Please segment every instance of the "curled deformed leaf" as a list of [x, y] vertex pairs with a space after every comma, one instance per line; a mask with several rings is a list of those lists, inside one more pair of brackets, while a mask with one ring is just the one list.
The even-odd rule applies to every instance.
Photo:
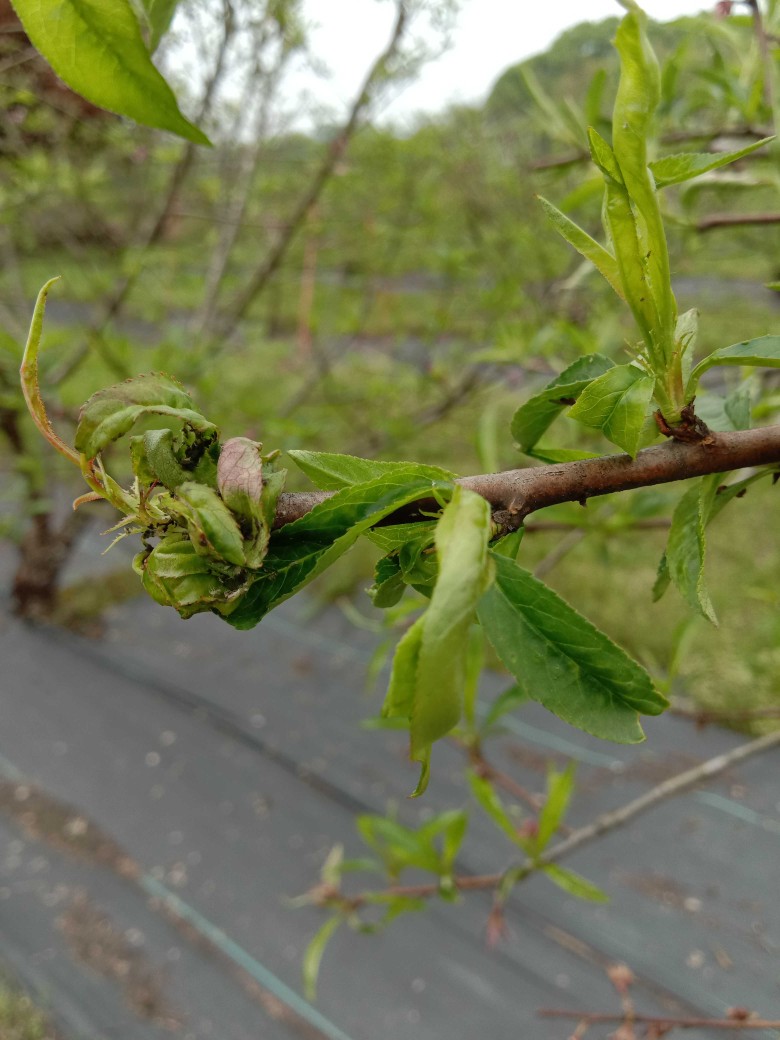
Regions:
[[410, 757], [421, 764], [421, 777], [414, 795], [424, 792], [429, 773], [431, 745], [454, 727], [460, 719], [464, 686], [467, 677], [469, 634], [477, 603], [493, 575], [486, 550], [490, 534], [490, 507], [482, 497], [457, 486], [437, 525], [435, 539], [438, 574], [426, 613], [414, 623], [397, 648], [390, 684], [383, 711], [384, 717], [407, 716], [410, 720]]
[[173, 431], [169, 429], [147, 431], [143, 436], [142, 441], [148, 467], [158, 481], [170, 490], [174, 490], [193, 476], [183, 469], [176, 454]]
[[192, 542], [182, 530], [168, 532], [153, 549], [144, 551], [135, 556], [133, 567], [141, 577], [145, 590], [160, 604], [174, 607], [183, 618], [188, 618], [197, 613], [212, 610], [225, 614], [231, 611], [241, 586], [241, 578], [216, 569], [211, 560], [197, 552]]
[[22, 390], [29, 413], [35, 424], [46, 440], [61, 454], [80, 466], [79, 454], [60, 439], [53, 429], [49, 420], [40, 390], [38, 375], [38, 356], [43, 330], [43, 322], [47, 297], [52, 285], [59, 280], [59, 276], [47, 281], [38, 294], [23, 355], [20, 373]]
[[191, 539], [197, 552], [214, 556], [230, 564], [242, 566], [246, 563], [241, 532], [232, 513], [213, 489], [194, 482], [187, 482], [178, 487], [176, 493], [176, 507], [186, 519]]
[[199, 413], [193, 410], [191, 398], [176, 381], [163, 374], [145, 374], [96, 392], [81, 408], [75, 441], [76, 449], [89, 459], [94, 458], [110, 444], [129, 431], [137, 420], [145, 414], [157, 414], [180, 420], [192, 429], [210, 439], [216, 436], [216, 427]]
[[236, 437], [226, 441], [222, 446], [217, 467], [217, 487], [224, 502], [232, 511], [246, 518], [253, 518], [258, 514], [263, 486], [263, 472], [261, 452], [262, 445], [244, 437]]

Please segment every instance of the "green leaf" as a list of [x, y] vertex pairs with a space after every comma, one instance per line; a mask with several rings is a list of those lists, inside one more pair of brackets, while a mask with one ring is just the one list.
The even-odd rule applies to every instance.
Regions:
[[383, 557], [378, 561], [375, 571], [374, 586], [369, 590], [374, 606], [380, 609], [386, 609], [395, 605], [399, 602], [405, 590], [406, 586], [397, 555]]
[[206, 135], [186, 119], [180, 111], [172, 90], [153, 64], [142, 36], [140, 26], [129, 0], [58, 0], [54, 3], [37, 0], [13, 0], [14, 6], [31, 41], [67, 85], [95, 105], [149, 126], [170, 131], [196, 143], [210, 145]]
[[780, 367], [780, 336], [767, 335], [752, 340], [739, 343], [716, 350], [697, 364], [691, 373], [686, 390], [686, 398], [690, 399], [694, 396], [700, 376], [711, 367], [724, 365], [745, 366]]
[[490, 506], [478, 495], [457, 485], [436, 527], [435, 540], [438, 563], [438, 575], [428, 608], [399, 643], [383, 712], [384, 716], [402, 715], [410, 717], [410, 757], [423, 765], [423, 776], [415, 794], [424, 790], [432, 744], [451, 730], [460, 720], [462, 695], [467, 673], [469, 633], [476, 606], [491, 576], [486, 547], [490, 534]]
[[192, 473], [187, 473], [180, 464], [174, 449], [174, 432], [168, 429], [146, 431], [141, 440], [147, 463], [157, 480], [170, 490], [174, 490], [181, 484], [192, 479]]
[[717, 619], [704, 583], [704, 566], [706, 546], [705, 529], [719, 482], [722, 478], [718, 473], [696, 482], [682, 497], [673, 514], [665, 555], [666, 567], [671, 579], [691, 606], [713, 624], [717, 624]]
[[421, 839], [436, 850], [435, 839], [441, 837], [441, 847], [438, 851], [438, 871], [440, 875], [445, 876], [450, 875], [467, 830], [468, 824], [468, 815], [462, 810], [449, 810], [439, 814], [422, 826], [419, 833]]
[[517, 409], [511, 423], [511, 432], [522, 451], [528, 453], [551, 424], [571, 402], [579, 396], [589, 383], [614, 367], [614, 362], [600, 354], [590, 354], [578, 359], [553, 380], [539, 393], [533, 396]]
[[683, 381], [688, 381], [692, 367], [692, 360], [698, 335], [699, 313], [697, 309], [690, 309], [678, 317], [675, 328], [675, 349], [679, 355]]
[[[647, 146], [661, 90], [659, 65], [646, 34], [647, 16], [633, 2], [619, 26], [614, 42], [620, 58], [621, 72], [613, 113], [612, 147], [625, 184], [625, 192], [611, 181], [607, 181], [607, 209], [611, 208], [610, 225], [616, 256], [621, 267], [626, 295], [636, 315], [643, 315], [646, 321], [654, 310], [658, 318], [650, 322], [649, 331], [653, 351], [659, 364], [668, 365], [671, 359], [676, 318], [676, 304], [672, 290], [667, 244], [654, 182], [648, 168]], [[619, 246], [619, 238], [629, 234], [628, 224], [633, 219], [636, 225], [636, 241]], [[629, 256], [635, 253], [638, 269], [628, 272]], [[631, 290], [625, 277], [629, 272], [632, 284]], [[636, 285], [637, 276], [643, 285]]]
[[683, 182], [715, 169], [725, 166], [747, 155], [775, 139], [772, 135], [750, 144], [738, 150], [725, 153], [685, 153], [666, 156], [649, 164], [657, 189]]
[[254, 627], [270, 609], [288, 598], [328, 567], [364, 533], [385, 517], [404, 505], [430, 497], [435, 492], [448, 494], [452, 486], [421, 476], [418, 467], [411, 464], [407, 467], [398, 466], [391, 474], [343, 489], [315, 507], [303, 517], [285, 526], [275, 533], [262, 569], [229, 620], [234, 627], [245, 629]]
[[609, 902], [609, 896], [600, 888], [580, 875], [570, 870], [561, 867], [556, 864], [548, 864], [543, 867], [544, 874], [558, 886], [573, 896], [587, 901], [604, 903]]
[[428, 521], [414, 522], [376, 528], [367, 532], [365, 536], [385, 553], [397, 551], [411, 540], [425, 540], [426, 544], [432, 544], [436, 521]]
[[649, 281], [647, 262], [646, 229], [639, 224], [637, 212], [625, 187], [608, 178], [605, 182], [605, 196], [604, 217], [615, 254], [625, 295], [650, 356], [654, 357], [658, 335], [663, 325]]
[[617, 445], [633, 457], [637, 452], [644, 422], [652, 399], [655, 380], [643, 370], [631, 364], [614, 367], [586, 387], [567, 415], [587, 426], [599, 429], [613, 443]]
[[133, 561], [134, 570], [141, 576], [144, 589], [160, 604], [174, 607], [183, 618], [188, 618], [197, 613], [212, 610], [224, 615], [233, 609], [243, 580], [241, 575], [222, 571], [208, 558], [198, 553], [189, 538], [181, 531], [174, 530], [165, 535], [153, 550], [139, 553]]
[[317, 982], [321, 963], [327, 944], [344, 921], [343, 915], [334, 915], [325, 921], [307, 946], [302, 959], [302, 971], [305, 995], [311, 1001], [316, 1000]]
[[508, 557], [512, 559], [516, 559], [524, 536], [525, 530], [521, 525], [517, 530], [510, 532], [492, 543], [492, 548], [494, 552]]
[[772, 468], [767, 468], [727, 485], [721, 483], [725, 478], [725, 474], [714, 474], [703, 478], [686, 491], [675, 509], [665, 552], [661, 560], [653, 593], [654, 600], [659, 600], [672, 580], [692, 608], [716, 625], [717, 619], [704, 583], [704, 570], [706, 547], [705, 528], [727, 504], [742, 494], [750, 485], [772, 473]]
[[574, 788], [574, 779], [575, 763], [570, 763], [564, 771], [556, 772], [553, 768], [548, 772], [547, 795], [538, 817], [537, 833], [535, 837], [535, 848], [536, 854], [542, 853], [564, 820]]
[[615, 257], [572, 220], [543, 197], [538, 196], [547, 216], [564, 239], [584, 257], [591, 262], [607, 281], [621, 299], [626, 299], [617, 261]]
[[592, 159], [594, 163], [604, 175], [610, 178], [619, 184], [623, 184], [623, 177], [612, 148], [607, 142], [593, 127], [589, 127], [588, 132], [589, 147]]
[[416, 688], [410, 716], [410, 758], [425, 763], [432, 744], [451, 730], [460, 720], [462, 693], [467, 671], [468, 637], [476, 606], [490, 579], [487, 551], [490, 529], [490, 507], [484, 498], [457, 486], [451, 501], [445, 508], [436, 529], [435, 541], [439, 565], [439, 573], [429, 606], [423, 618], [423, 633], [416, 670]]
[[467, 775], [472, 794], [477, 802], [486, 814], [509, 839], [512, 843], [521, 847], [525, 847], [525, 841], [519, 833], [517, 823], [509, 814], [501, 799], [490, 781], [470, 770]]
[[242, 566], [246, 563], [241, 532], [232, 513], [214, 490], [206, 486], [193, 482], [185, 482], [177, 488], [174, 506], [187, 521], [190, 537], [196, 550], [202, 554], [214, 556], [230, 564]]
[[302, 450], [290, 450], [286, 452], [317, 487], [324, 490], [336, 490], [392, 474], [401, 467], [405, 472], [413, 468], [422, 476], [430, 479], [447, 481], [455, 479], [455, 475], [441, 468], [406, 462], [390, 462], [364, 459], [354, 456]]
[[660, 714], [669, 704], [655, 689], [647, 673], [620, 648], [550, 589], [512, 561], [493, 555], [497, 576], [479, 604], [478, 615], [488, 639], [521, 688], [532, 698], [569, 723], [596, 736], [622, 743], [634, 743], [644, 739], [637, 713]]
[[143, 11], [148, 31], [148, 46], [150, 53], [154, 53], [161, 39], [167, 33], [180, 0], [139, 0]]
[[191, 409], [192, 400], [178, 383], [164, 375], [149, 374], [140, 376], [94, 393], [81, 408], [75, 439], [76, 449], [88, 458], [93, 458], [114, 441], [130, 430], [136, 421], [144, 414], [159, 414], [180, 420], [197, 432], [205, 435], [210, 439], [216, 436], [217, 428], [200, 414]]

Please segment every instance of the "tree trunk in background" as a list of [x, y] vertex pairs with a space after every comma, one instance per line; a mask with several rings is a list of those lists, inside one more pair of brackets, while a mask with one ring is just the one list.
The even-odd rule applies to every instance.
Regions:
[[13, 612], [18, 616], [30, 620], [43, 620], [51, 616], [57, 603], [59, 578], [63, 567], [86, 521], [86, 516], [81, 512], [73, 512], [58, 526], [54, 524], [52, 513], [43, 513], [32, 517], [28, 528], [19, 545], [20, 561], [13, 578], [12, 591]]

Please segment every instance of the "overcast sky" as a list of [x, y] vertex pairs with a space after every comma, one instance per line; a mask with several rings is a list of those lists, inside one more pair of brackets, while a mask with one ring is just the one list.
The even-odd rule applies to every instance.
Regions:
[[[615, 0], [462, 0], [449, 51], [423, 69], [421, 75], [385, 108], [383, 115], [403, 124], [418, 112], [436, 112], [453, 102], [470, 102], [483, 99], [501, 72], [509, 65], [545, 49], [565, 29], [584, 20], [596, 21], [623, 11]], [[389, 37], [395, 6], [387, 0], [306, 0], [306, 16], [316, 27], [312, 33], [312, 51], [329, 66], [331, 77], [316, 81], [312, 89], [321, 103], [341, 109], [354, 92], [374, 55], [380, 52]], [[665, 20], [715, 7], [713, 0], [644, 0], [643, 6], [652, 19]]]

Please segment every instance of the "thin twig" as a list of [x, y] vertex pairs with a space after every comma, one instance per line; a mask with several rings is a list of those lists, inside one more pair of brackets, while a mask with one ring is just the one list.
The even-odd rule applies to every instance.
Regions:
[[697, 221], [694, 226], [697, 231], [704, 232], [719, 228], [761, 225], [772, 225], [780, 223], [780, 213], [774, 212], [760, 212], [752, 214], [728, 213], [715, 213], [704, 217]]
[[[549, 864], [557, 862], [603, 835], [624, 826], [648, 810], [704, 781], [719, 775], [736, 764], [780, 745], [780, 730], [740, 745], [664, 781], [617, 809], [603, 813], [590, 823], [573, 831], [534, 860], [528, 859], [499, 873], [454, 877], [451, 884], [460, 892], [498, 889], [509, 875], [517, 884]], [[343, 895], [327, 886], [317, 891], [317, 902], [326, 905], [335, 901], [354, 909], [363, 905], [372, 894]], [[439, 883], [401, 886], [391, 886], [385, 890], [387, 895], [414, 898], [427, 898], [435, 896], [440, 890]]]
[[[769, 1020], [757, 1018], [713, 1018], [697, 1017], [675, 1018], [636, 1014], [632, 1014], [631, 1019], [633, 1023], [646, 1024], [666, 1029], [675, 1028], [680, 1029], [703, 1028], [730, 1030], [780, 1029], [780, 1020]], [[591, 1013], [583, 1011], [568, 1011], [542, 1007], [537, 1013], [540, 1017], [570, 1019], [589, 1024], [604, 1023], [623, 1023], [625, 1015], [603, 1013]]]
[[722, 710], [698, 709], [674, 703], [669, 710], [670, 714], [691, 720], [698, 726], [702, 726], [710, 724], [757, 721], [764, 720], [780, 719], [780, 706], [754, 709], [736, 710]]
[[261, 293], [281, 264], [292, 242], [330, 179], [358, 126], [360, 117], [371, 99], [373, 87], [395, 55], [405, 30], [407, 18], [406, 6], [403, 0], [398, 0], [395, 24], [388, 45], [372, 66], [355, 98], [345, 123], [332, 140], [325, 156], [308, 189], [302, 196], [288, 222], [286, 229], [269, 253], [259, 264], [235, 299], [230, 309], [215, 318], [213, 331], [223, 343], [234, 331], [260, 292]]
[[556, 567], [585, 537], [588, 532], [588, 528], [580, 527], [574, 529], [558, 542], [553, 548], [537, 565], [534, 570], [534, 576], [541, 579]]

